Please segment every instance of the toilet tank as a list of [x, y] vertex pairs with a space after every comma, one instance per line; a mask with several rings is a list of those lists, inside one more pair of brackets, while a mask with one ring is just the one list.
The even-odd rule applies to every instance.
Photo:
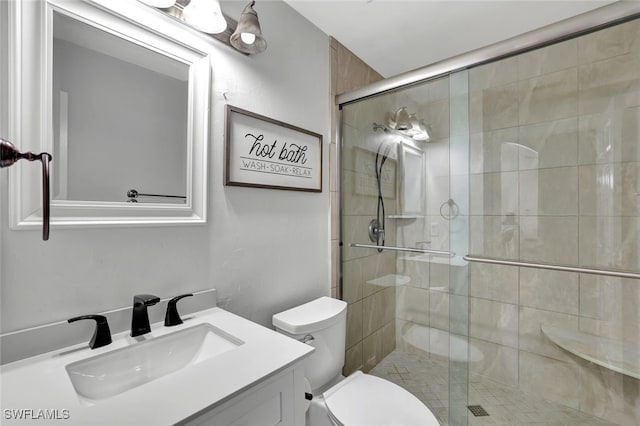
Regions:
[[315, 347], [315, 351], [307, 360], [305, 364], [305, 375], [310, 384], [312, 391], [316, 391], [331, 382], [340, 375], [344, 364], [346, 329], [346, 322], [347, 302], [327, 297], [322, 297], [304, 304], [274, 315], [272, 321], [277, 331], [300, 341], [305, 341]]

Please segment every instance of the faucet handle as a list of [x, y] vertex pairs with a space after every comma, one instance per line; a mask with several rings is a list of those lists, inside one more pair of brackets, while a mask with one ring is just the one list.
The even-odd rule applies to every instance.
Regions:
[[68, 324], [79, 320], [83, 320], [88, 319], [96, 321], [96, 327], [93, 335], [89, 343], [90, 348], [94, 349], [108, 345], [112, 342], [111, 333], [109, 327], [108, 322], [106, 317], [101, 315], [84, 315], [68, 319]]
[[183, 323], [177, 310], [177, 303], [180, 299], [194, 295], [190, 292], [189, 294], [185, 294], [177, 296], [168, 301], [167, 306], [164, 325], [167, 326], [173, 326], [178, 325]]
[[141, 294], [137, 295], [134, 295], [133, 299], [134, 305], [137, 305], [152, 306], [160, 302], [160, 298], [157, 296], [149, 294]]
[[147, 309], [148, 306], [152, 306], [160, 302], [160, 298], [157, 296], [148, 294], [133, 295], [133, 303], [131, 327], [130, 337], [136, 337], [148, 333], [151, 331]]

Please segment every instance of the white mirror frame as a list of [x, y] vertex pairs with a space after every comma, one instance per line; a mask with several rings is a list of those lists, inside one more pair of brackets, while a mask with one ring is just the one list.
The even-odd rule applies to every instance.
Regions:
[[[2, 135], [22, 151], [53, 152], [52, 109], [52, 62], [53, 12], [60, 13], [183, 63], [189, 67], [187, 129], [187, 204], [153, 204], [114, 202], [51, 200], [51, 227], [85, 227], [196, 224], [206, 222], [207, 166], [207, 150], [209, 134], [210, 82], [210, 55], [170, 39], [123, 16], [97, 4], [76, 0], [49, 0], [27, 1], [9, 1], [9, 89], [9, 119], [8, 134]], [[42, 226], [40, 167], [24, 161], [9, 169], [9, 221], [12, 229], [36, 229]]]

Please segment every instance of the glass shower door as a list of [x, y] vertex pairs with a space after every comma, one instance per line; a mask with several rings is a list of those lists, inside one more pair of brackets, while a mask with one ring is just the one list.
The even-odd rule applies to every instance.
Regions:
[[[517, 424], [535, 421], [566, 424], [639, 424], [640, 420], [640, 280], [606, 275], [613, 270], [640, 271], [640, 62], [640, 21], [635, 20], [468, 70], [470, 111], [470, 252], [474, 257], [513, 261], [509, 264], [470, 263], [469, 303], [469, 347], [478, 349], [483, 358], [469, 360], [470, 380], [469, 403], [482, 405], [494, 420]], [[550, 270], [550, 265], [570, 268]]]
[[[457, 161], [468, 156], [468, 133], [464, 115], [458, 115], [455, 122], [449, 118], [454, 110], [467, 110], [464, 79], [462, 75], [453, 84], [447, 76], [415, 86], [342, 106], [342, 296], [348, 303], [348, 324], [345, 375], [359, 369], [385, 378], [404, 387], [425, 403], [443, 424], [467, 424], [467, 315], [466, 266], [461, 258], [466, 249], [468, 231], [467, 172]], [[454, 243], [459, 255], [452, 254]], [[458, 96], [452, 102], [450, 93]], [[455, 144], [455, 162], [452, 152]], [[457, 125], [454, 136], [453, 123]]]
[[469, 251], [469, 158], [469, 79], [467, 70], [452, 74], [449, 78], [450, 84], [450, 198], [442, 208], [443, 217], [449, 220], [449, 237], [451, 250], [455, 255], [450, 259], [449, 268], [450, 275], [449, 326], [450, 333], [449, 344], [449, 425], [467, 425], [470, 414], [468, 407], [469, 379], [469, 357], [477, 357], [478, 353], [469, 344], [469, 265], [463, 258]]

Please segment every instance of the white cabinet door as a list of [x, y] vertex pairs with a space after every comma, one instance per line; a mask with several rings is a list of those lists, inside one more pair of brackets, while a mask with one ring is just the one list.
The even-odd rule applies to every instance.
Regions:
[[186, 423], [189, 426], [301, 426], [300, 418], [296, 423], [296, 418], [300, 417], [296, 404], [300, 405], [300, 401], [303, 397], [303, 392], [297, 399], [295, 393], [298, 388], [296, 381], [298, 376], [294, 368], [290, 368], [241, 394], [224, 404]]

